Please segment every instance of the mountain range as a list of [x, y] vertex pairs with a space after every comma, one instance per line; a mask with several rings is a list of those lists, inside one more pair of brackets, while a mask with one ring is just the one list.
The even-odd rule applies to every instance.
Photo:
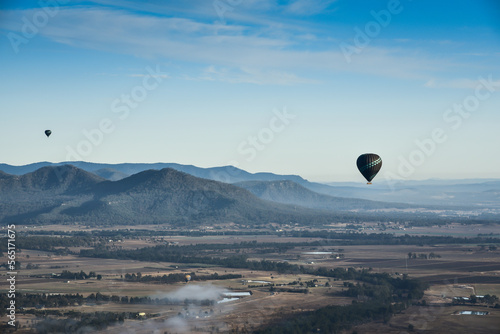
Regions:
[[341, 197], [331, 196], [314, 192], [299, 184], [289, 180], [282, 180], [278, 181], [249, 181], [234, 183], [237, 186], [246, 189], [258, 197], [265, 200], [286, 204], [296, 205], [315, 209], [330, 210], [342, 210], [346, 211], [355, 210], [369, 210], [392, 209], [405, 209], [414, 208], [415, 206], [402, 203], [392, 203]]
[[0, 174], [0, 221], [8, 223], [53, 223], [76, 222], [116, 224], [174, 223], [178, 226], [220, 222], [233, 222], [258, 225], [273, 222], [282, 223], [294, 222], [304, 224], [309, 222], [324, 223], [346, 219], [358, 219], [362, 216], [345, 210], [352, 209], [386, 207], [391, 205], [363, 200], [344, 199], [312, 194], [312, 192], [290, 181], [285, 182], [289, 189], [296, 188], [305, 193], [313, 200], [322, 198], [321, 210], [278, 203], [287, 201], [282, 195], [279, 200], [269, 201], [259, 198], [247, 190], [235, 185], [201, 178], [169, 168], [158, 170], [146, 170], [116, 181], [112, 181], [70, 165], [44, 167], [22, 175], [11, 175], [4, 172]]
[[228, 183], [257, 180], [261, 181], [290, 180], [300, 184], [308, 182], [300, 176], [294, 175], [279, 175], [271, 173], [257, 173], [253, 174], [232, 166], [205, 168], [198, 167], [191, 165], [185, 165], [174, 163], [129, 163], [113, 164], [95, 163], [78, 161], [56, 163], [46, 162], [41, 162], [20, 166], [16, 166], [5, 164], [0, 164], [0, 171], [10, 174], [17, 175], [21, 175], [35, 171], [43, 167], [54, 166], [71, 165], [81, 169], [103, 177], [109, 180], [116, 181], [143, 171], [153, 169], [158, 170], [166, 168], [171, 168], [198, 177]]
[[[93, 163], [78, 161], [56, 163], [42, 162], [21, 166], [14, 166], [6, 164], [0, 164], [0, 172], [16, 175], [21, 175], [32, 172], [42, 167], [54, 166], [71, 165], [111, 181], [121, 180], [132, 175], [149, 169], [160, 170], [166, 168], [171, 168], [197, 177], [231, 184], [252, 181], [290, 181], [316, 193], [336, 197], [409, 204], [423, 206], [457, 207], [461, 209], [485, 208], [500, 209], [500, 180], [494, 179], [440, 180], [441, 179], [416, 181], [412, 180], [401, 180], [389, 183], [379, 176], [369, 187], [363, 182], [356, 183], [352, 182], [318, 183], [309, 181], [297, 175], [281, 175], [270, 173], [250, 173], [232, 166], [227, 166], [207, 168], [171, 163], [127, 163], [115, 164]], [[277, 202], [295, 204], [294, 200], [285, 200], [281, 199]], [[253, 186], [250, 190], [258, 192]]]

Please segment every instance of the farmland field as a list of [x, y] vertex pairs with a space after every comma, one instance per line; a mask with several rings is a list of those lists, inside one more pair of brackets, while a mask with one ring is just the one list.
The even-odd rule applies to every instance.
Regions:
[[[17, 319], [27, 330], [40, 324], [50, 312], [66, 313], [70, 311], [91, 314], [98, 312], [145, 314], [141, 317], [130, 317], [120, 324], [112, 324], [98, 331], [104, 333], [148, 333], [156, 329], [167, 329], [182, 332], [198, 333], [255, 330], [278, 319], [290, 317], [330, 305], [349, 305], [360, 298], [341, 295], [347, 281], [326, 276], [228, 267], [206, 263], [185, 263], [145, 260], [85, 257], [78, 254], [80, 250], [93, 249], [94, 245], [82, 247], [67, 247], [67, 254], [57, 254], [53, 251], [26, 249], [18, 250], [18, 260], [22, 263], [17, 280], [16, 293], [42, 294], [56, 296], [77, 293], [85, 297], [97, 294], [130, 298], [178, 298], [177, 302], [165, 304], [150, 302], [127, 303], [112, 301], [85, 302], [80, 305], [25, 307]], [[386, 323], [372, 322], [354, 328], [360, 333], [401, 333], [411, 323], [417, 331], [438, 332], [445, 329], [458, 333], [474, 328], [474, 333], [492, 333], [491, 328], [499, 328], [500, 311], [483, 304], [471, 305], [453, 305], [453, 297], [468, 297], [472, 295], [500, 295], [500, 250], [475, 244], [389, 245], [335, 245], [334, 241], [327, 242], [318, 237], [278, 237], [274, 235], [234, 234], [230, 235], [190, 236], [125, 237], [119, 240], [102, 238], [101, 245], [113, 251], [132, 251], [146, 247], [162, 246], [167, 243], [179, 247], [206, 247], [202, 254], [212, 256], [220, 252], [226, 256], [245, 255], [249, 261], [270, 261], [302, 266], [306, 268], [345, 268], [364, 269], [371, 273], [386, 273], [395, 278], [407, 275], [431, 283], [423, 298], [425, 305], [413, 306], [395, 315]], [[170, 283], [126, 279], [132, 275], [159, 277], [175, 274], [195, 275], [195, 280]], [[249, 291], [251, 295], [227, 302], [221, 302], [224, 291]], [[488, 309], [488, 316], [480, 317], [454, 315], [459, 310], [467, 310], [472, 308]], [[233, 278], [198, 281], [197, 277], [214, 277], [213, 275], [237, 275]], [[192, 298], [204, 299], [205, 294], [216, 301], [205, 304], [187, 302]], [[99, 278], [78, 279], [75, 274], [81, 272], [98, 274]], [[59, 278], [63, 271], [74, 273], [74, 278]], [[57, 236], [57, 231], [48, 230], [52, 238]], [[414, 259], [409, 253], [418, 255]], [[433, 252], [433, 259], [427, 256]]]

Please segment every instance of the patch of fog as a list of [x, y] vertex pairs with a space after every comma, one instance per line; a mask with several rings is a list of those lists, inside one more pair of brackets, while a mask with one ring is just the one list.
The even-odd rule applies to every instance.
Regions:
[[177, 332], [184, 333], [189, 331], [190, 327], [187, 321], [182, 318], [177, 316], [178, 317], [174, 317], [167, 319], [164, 323], [164, 325], [172, 332]]
[[216, 302], [219, 304], [238, 300], [241, 298], [224, 298], [221, 300]]
[[[144, 332], [155, 334], [161, 334], [165, 333], [167, 328], [169, 333], [191, 333], [192, 331], [191, 325], [184, 319], [178, 316], [173, 317], [162, 321], [157, 321], [153, 319], [150, 319], [138, 322], [127, 322], [121, 325], [117, 325], [109, 328], [111, 332], [115, 332], [115, 330], [119, 330], [119, 333], [124, 334], [131, 334], [146, 333]], [[91, 332], [88, 333], [94, 333], [98, 330]]]
[[335, 254], [332, 252], [324, 252], [318, 251], [314, 251], [312, 252], [304, 252], [301, 254], [310, 255], [326, 255]]
[[224, 296], [233, 297], [238, 297], [249, 296], [252, 294], [249, 292], [227, 292], [223, 293]]
[[185, 299], [202, 301], [203, 300], [216, 300], [220, 298], [224, 294], [228, 292], [226, 289], [214, 286], [210, 284], [202, 285], [187, 284], [181, 288], [175, 291], [166, 293], [161, 293], [157, 294], [152, 298], [160, 298], [158, 299], [166, 298], [174, 300], [185, 300]]
[[[182, 314], [160, 321], [153, 318], [137, 322], [129, 322], [124, 325], [117, 325], [115, 328], [120, 330], [120, 333], [129, 334], [144, 333], [146, 329], [149, 333], [158, 334], [162, 334], [166, 332], [183, 334], [192, 333], [194, 328], [200, 325], [199, 321], [210, 317], [208, 309], [191, 305], [182, 309]], [[197, 300], [201, 301], [206, 300], [218, 300], [217, 304], [240, 299], [235, 297], [220, 299], [224, 296], [228, 296], [233, 293], [229, 290], [208, 284], [202, 285], [188, 284], [175, 291], [165, 293], [161, 292], [149, 297], [162, 299], [167, 298], [173, 300]], [[222, 307], [221, 308], [215, 307], [209, 307], [224, 312], [229, 312], [233, 309], [230, 305]], [[221, 323], [214, 321], [210, 326], [219, 327], [224, 327], [226, 323]], [[249, 291], [244, 295], [250, 295]]]
[[[145, 329], [149, 333], [158, 334], [162, 334], [166, 332], [183, 334], [192, 333], [194, 328], [199, 325], [200, 320], [210, 317], [209, 309], [197, 306], [189, 305], [183, 308], [179, 315], [163, 320], [158, 320], [153, 318], [137, 322], [127, 322], [126, 325], [119, 325], [114, 328], [120, 329], [120, 333], [128, 334], [145, 333]], [[220, 300], [229, 290], [208, 284], [203, 285], [187, 284], [177, 290], [167, 293], [159, 292], [149, 297], [154, 298], [176, 300], [182, 301], [188, 299], [193, 301], [214, 300]], [[214, 322], [212, 326], [223, 327], [223, 323]]]

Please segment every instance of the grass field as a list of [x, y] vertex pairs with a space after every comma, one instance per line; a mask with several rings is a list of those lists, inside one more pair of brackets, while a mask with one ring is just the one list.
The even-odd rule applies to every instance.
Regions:
[[[461, 311], [472, 310], [480, 310], [484, 312], [485, 308], [461, 306], [431, 306], [425, 307], [417, 306], [413, 306], [399, 314], [395, 315], [388, 323], [372, 323], [355, 327], [348, 332], [383, 334], [422, 333], [454, 333], [467, 334], [471, 333], [478, 334], [495, 334], [500, 332], [500, 309], [487, 308], [489, 314], [484, 316], [470, 315], [458, 315], [457, 313]], [[413, 331], [409, 330], [409, 324], [413, 325]]]
[[[329, 305], [346, 305], [352, 303], [352, 298], [342, 297], [335, 294], [343, 289], [343, 282], [324, 277], [305, 275], [279, 274], [275, 272], [255, 271], [204, 265], [163, 262], [87, 258], [74, 255], [57, 256], [50, 252], [23, 250], [16, 255], [23, 266], [18, 272], [16, 289], [18, 293], [72, 294], [77, 293], [87, 295], [99, 292], [105, 295], [160, 298], [174, 294], [185, 294], [185, 298], [191, 298], [193, 294], [189, 289], [206, 292], [213, 290], [219, 293], [226, 291], [251, 291], [252, 295], [234, 301], [206, 306], [186, 305], [183, 300], [171, 305], [155, 305], [110, 303], [63, 307], [60, 311], [74, 310], [80, 312], [110, 311], [115, 312], [143, 312], [157, 315], [147, 320], [135, 319], [126, 320], [123, 324], [109, 327], [102, 333], [149, 333], [167, 328], [190, 333], [205, 333], [218, 330], [222, 332], [250, 330], [282, 316], [313, 310]], [[388, 273], [396, 277], [406, 274], [428, 281], [431, 285], [424, 297], [427, 306], [413, 306], [402, 313], [396, 315], [387, 323], [371, 323], [354, 328], [359, 333], [402, 333], [408, 330], [408, 325], [412, 324], [416, 332], [429, 333], [453, 332], [458, 333], [499, 333], [500, 309], [488, 308], [489, 316], [476, 316], [454, 315], [456, 311], [470, 309], [470, 306], [448, 306], [453, 297], [490, 294], [500, 296], [500, 250], [490, 251], [479, 245], [441, 245], [423, 246], [407, 245], [387, 246], [373, 245], [331, 246], [318, 246], [302, 246], [292, 248], [285, 252], [247, 253], [250, 260], [286, 261], [290, 263], [313, 267], [342, 268], [370, 268], [372, 272]], [[180, 245], [205, 244], [223, 244], [228, 246], [227, 254], [232, 254], [231, 245], [242, 241], [271, 242], [312, 242], [320, 239], [249, 235], [198, 237], [175, 236], [159, 238], [145, 237], [109, 242], [110, 246], [132, 249], [162, 244], [166, 241]], [[143, 275], [159, 276], [174, 273], [195, 273], [200, 276], [215, 274], [240, 274], [242, 279], [215, 280], [204, 282], [195, 281], [170, 284], [131, 282], [123, 280], [125, 275], [139, 272]], [[310, 293], [270, 292], [268, 282], [278, 287], [294, 282], [305, 282], [315, 280], [316, 286], [308, 289]], [[101, 280], [94, 279], [81, 280], [56, 278], [64, 269], [73, 272], [94, 272], [102, 276]], [[23, 325], [29, 327], [40, 320], [31, 315], [20, 315], [19, 319]], [[408, 253], [425, 254], [435, 253], [440, 257], [433, 259], [408, 259]], [[24, 267], [29, 263], [35, 268], [29, 270]], [[3, 262], [8, 261], [4, 255]]]

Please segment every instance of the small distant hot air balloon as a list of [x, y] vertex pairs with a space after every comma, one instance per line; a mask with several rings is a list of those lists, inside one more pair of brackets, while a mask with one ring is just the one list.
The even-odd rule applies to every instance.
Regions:
[[190, 275], [186, 275], [185, 278], [186, 283], [190, 281], [191, 280], [191, 276]]
[[53, 132], [50, 130], [45, 130], [45, 134], [48, 138], [51, 134]]
[[358, 169], [368, 182], [367, 184], [371, 184], [371, 180], [375, 177], [380, 170], [382, 165], [382, 159], [377, 154], [371, 153], [367, 153], [359, 156], [356, 162]]

